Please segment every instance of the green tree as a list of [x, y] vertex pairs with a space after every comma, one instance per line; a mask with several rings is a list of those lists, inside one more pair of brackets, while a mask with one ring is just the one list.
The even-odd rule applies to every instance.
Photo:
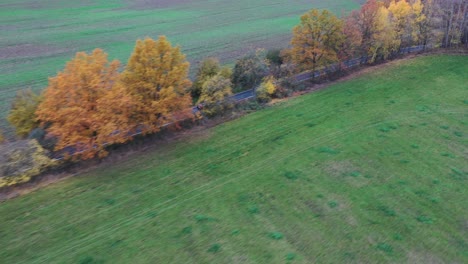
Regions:
[[301, 17], [301, 22], [293, 30], [293, 37], [291, 41], [291, 46], [290, 55], [293, 63], [297, 64], [301, 69], [311, 69], [315, 71], [317, 67], [326, 65], [330, 63], [338, 61], [338, 51], [344, 40], [343, 29], [343, 22], [333, 14], [327, 10], [320, 11], [316, 9], [312, 9]]
[[210, 117], [223, 113], [227, 110], [233, 107], [232, 101], [231, 103], [228, 98], [232, 95], [232, 84], [230, 80], [219, 74], [218, 74], [205, 82], [202, 88], [201, 97], [200, 95], [199, 103], [203, 104], [203, 113]]
[[122, 75], [122, 83], [126, 91], [132, 99], [133, 107], [131, 114], [131, 118], [135, 125], [139, 125], [143, 134], [159, 132], [161, 126], [175, 119], [174, 114], [189, 109], [191, 104], [191, 99], [188, 89], [191, 85], [188, 74], [190, 64], [187, 61], [185, 55], [181, 52], [179, 47], [173, 47], [165, 36], [161, 36], [156, 41], [150, 38], [137, 41], [135, 48]]
[[268, 75], [269, 71], [269, 64], [264, 50], [257, 50], [255, 54], [249, 55], [245, 57], [238, 60], [237, 61], [234, 67], [232, 78], [232, 82], [234, 87], [236, 91], [241, 91], [254, 88]]
[[283, 57], [281, 56], [282, 50], [280, 49], [270, 49], [266, 54], [266, 59], [272, 64], [276, 66], [281, 66], [279, 65], [283, 64]]
[[38, 106], [42, 100], [42, 97], [34, 93], [31, 89], [18, 91], [16, 96], [12, 103], [11, 109], [7, 119], [11, 125], [15, 127], [17, 135], [23, 138], [27, 136], [31, 131], [39, 126], [39, 121], [37, 120], [36, 111]]
[[199, 67], [197, 71], [196, 78], [191, 90], [192, 97], [199, 97], [204, 83], [209, 79], [214, 76], [218, 74], [221, 69], [219, 62], [219, 60], [215, 58], [206, 58], [201, 62]]

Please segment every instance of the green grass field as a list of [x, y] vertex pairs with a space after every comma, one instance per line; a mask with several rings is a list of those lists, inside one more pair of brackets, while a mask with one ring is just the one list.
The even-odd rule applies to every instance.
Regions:
[[[90, 51], [98, 47], [106, 50], [110, 57], [126, 62], [134, 46], [136, 39], [148, 36], [155, 38], [159, 35], [167, 35], [173, 44], [181, 45], [189, 60], [195, 64], [205, 56], [218, 56], [225, 62], [230, 63], [236, 58], [260, 47], [269, 48], [273, 47], [280, 48], [287, 45], [292, 27], [299, 22], [299, 16], [311, 8], [327, 8], [339, 14], [359, 7], [360, 0], [333, 0], [329, 1], [311, 0], [258, 0], [254, 1], [246, 0], [231, 1], [227, 0], [162, 0], [157, 1], [143, 0], [109, 0], [87, 1], [45, 0], [40, 1], [24, 0], [3, 0], [0, 6], [0, 27], [2, 33], [0, 39], [0, 126], [6, 126], [5, 116], [8, 112], [11, 100], [19, 89], [32, 88], [38, 92], [46, 86], [48, 77], [54, 75], [79, 51]], [[147, 4], [155, 1], [161, 4]]]
[[266, 109], [152, 150], [111, 167], [103, 167], [0, 204], [0, 259], [5, 263], [311, 263], [466, 263], [468, 259], [468, 162], [468, 117], [468, 61], [466, 56], [437, 55], [390, 63], [387, 67], [352, 80], [336, 84], [324, 90], [279, 103]]

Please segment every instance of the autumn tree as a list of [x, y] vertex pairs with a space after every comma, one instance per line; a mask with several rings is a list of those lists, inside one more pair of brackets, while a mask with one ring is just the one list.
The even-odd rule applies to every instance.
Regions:
[[214, 58], [206, 58], [201, 62], [199, 67], [197, 71], [195, 82], [194, 82], [191, 90], [192, 96], [193, 97], [199, 97], [202, 89], [203, 84], [209, 79], [214, 76], [218, 74], [221, 69], [221, 67], [218, 59]]
[[136, 104], [131, 96], [120, 81], [116, 81], [113, 85], [112, 89], [109, 89], [97, 102], [97, 115], [99, 119], [104, 120], [99, 127], [100, 135], [97, 139], [97, 144], [103, 145], [119, 143], [124, 143], [132, 139], [131, 136], [137, 128], [132, 115]]
[[232, 79], [233, 72], [231, 68], [227, 66], [223, 66], [218, 73], [218, 75], [219, 75], [227, 79]]
[[339, 47], [337, 55], [340, 62], [342, 62], [350, 59], [357, 55], [360, 55], [360, 49], [362, 42], [362, 35], [359, 28], [358, 24], [354, 20], [351, 15], [344, 18], [344, 24], [343, 29], [344, 40]]
[[416, 0], [412, 5], [413, 21], [413, 38], [415, 42], [419, 45], [423, 45], [425, 48], [429, 43], [432, 38], [433, 40], [432, 33], [432, 21], [434, 13], [433, 4], [433, 0], [425, 0], [424, 3], [420, 0]]
[[174, 120], [174, 113], [185, 110], [191, 106], [191, 98], [188, 92], [192, 82], [188, 79], [189, 63], [186, 59], [185, 55], [181, 52], [179, 47], [172, 47], [171, 43], [163, 35], [156, 41], [150, 38], [137, 41], [135, 48], [122, 75], [122, 83], [131, 99], [134, 104], [131, 114], [131, 119], [135, 125], [139, 125], [143, 134], [152, 133], [159, 131], [161, 125], [170, 122]]
[[[379, 58], [385, 58], [398, 49], [399, 43], [394, 28], [394, 23], [392, 23], [389, 11], [384, 3], [376, 0], [368, 0], [361, 8], [360, 10], [354, 11], [345, 19], [346, 26], [345, 33], [346, 38], [354, 38], [354, 44], [359, 46], [356, 50], [358, 54], [369, 56], [369, 61], [372, 62]], [[392, 1], [388, 1], [388, 5], [390, 5]]]
[[[390, 12], [390, 18], [396, 40], [395, 41], [398, 50], [402, 47], [406, 47], [412, 45], [413, 35], [413, 29], [414, 23], [412, 19], [413, 17], [413, 13], [412, 6], [405, 0], [401, 0], [397, 1], [393, 0], [388, 7], [388, 11]], [[420, 7], [415, 6], [416, 8]]]
[[229, 78], [226, 78], [220, 74], [219, 74], [209, 79], [209, 80], [204, 83], [199, 101], [199, 103], [203, 104], [203, 113], [211, 117], [216, 115], [221, 114], [232, 107], [233, 105], [229, 98], [232, 94], [232, 84]]
[[115, 60], [109, 63], [106, 53], [100, 49], [96, 49], [90, 54], [82, 52], [77, 53], [74, 59], [67, 63], [64, 70], [60, 72], [54, 77], [50, 78], [48, 86], [44, 92], [44, 99], [39, 105], [36, 113], [43, 126], [46, 126], [47, 132], [58, 139], [55, 150], [61, 150], [72, 146], [74, 159], [86, 159], [106, 154], [103, 144], [108, 139], [109, 131], [102, 131], [103, 126], [111, 120], [108, 115], [103, 115], [100, 111], [99, 101], [111, 91], [118, 80], [120, 63]]
[[347, 20], [347, 25], [351, 25], [356, 26], [360, 36], [360, 46], [359, 50], [362, 55], [369, 55], [371, 52], [371, 50], [374, 45], [377, 32], [377, 22], [379, 19], [379, 9], [384, 5], [376, 0], [368, 0], [361, 8], [360, 10], [356, 10], [352, 12]]
[[468, 1], [464, 0], [435, 0], [436, 2], [439, 15], [441, 21], [440, 24], [440, 29], [442, 32], [442, 46], [445, 47], [459, 46], [467, 36], [465, 35], [468, 30]]
[[9, 114], [7, 118], [10, 124], [14, 126], [16, 130], [16, 134], [21, 137], [26, 137], [31, 131], [39, 126], [39, 121], [38, 121], [35, 113], [39, 104], [43, 98], [35, 93], [30, 89], [24, 90], [18, 91], [16, 96], [12, 103], [11, 109]]
[[292, 47], [290, 51], [292, 62], [296, 64], [303, 69], [311, 69], [315, 71], [317, 67], [329, 64], [338, 60], [338, 50], [344, 39], [343, 32], [343, 22], [330, 12], [326, 10], [320, 11], [316, 9], [312, 9], [301, 17], [301, 23], [293, 29], [293, 37], [291, 41], [291, 45]]
[[264, 77], [268, 75], [269, 71], [269, 63], [266, 58], [266, 54], [264, 50], [260, 49], [254, 53], [242, 58], [237, 60], [232, 74], [232, 83], [236, 91], [241, 91], [253, 88], [261, 83]]
[[379, 58], [385, 59], [393, 53], [398, 51], [401, 42], [400, 41], [394, 27], [395, 23], [392, 23], [389, 10], [385, 6], [381, 6], [378, 11], [374, 26], [374, 33], [372, 45], [371, 45], [367, 54], [371, 56], [370, 61], [372, 62]]
[[4, 138], [2, 131], [0, 129], [0, 143], [3, 143], [5, 139]]

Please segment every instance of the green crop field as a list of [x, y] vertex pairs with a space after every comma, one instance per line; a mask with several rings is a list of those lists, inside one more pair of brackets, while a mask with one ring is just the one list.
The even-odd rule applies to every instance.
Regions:
[[327, 8], [339, 14], [359, 7], [360, 0], [333, 0], [329, 1], [311, 0], [258, 0], [254, 1], [246, 0], [231, 1], [227, 0], [164, 0], [160, 1], [140, 0], [109, 0], [87, 1], [44, 0], [40, 1], [24, 0], [3, 0], [0, 4], [0, 25], [1, 31], [0, 46], [0, 127], [5, 127], [5, 118], [10, 106], [10, 102], [17, 90], [31, 87], [38, 92], [46, 86], [48, 77], [55, 75], [77, 51], [90, 51], [98, 47], [106, 50], [112, 59], [116, 58], [126, 63], [137, 38], [151, 37], [155, 38], [159, 35], [167, 35], [173, 43], [181, 45], [189, 60], [195, 64], [203, 57], [218, 56], [225, 62], [231, 63], [234, 59], [258, 48], [281, 48], [287, 45], [292, 27], [299, 22], [299, 16], [311, 8]]
[[468, 193], [467, 189], [468, 171], [468, 92], [468, 61], [466, 56], [439, 55], [394, 62], [388, 66], [349, 81], [338, 83], [324, 90], [279, 103], [268, 108], [171, 143], [155, 147], [150, 151], [110, 167], [102, 167], [12, 200], [0, 203], [0, 258], [3, 263], [312, 263], [468, 263]]

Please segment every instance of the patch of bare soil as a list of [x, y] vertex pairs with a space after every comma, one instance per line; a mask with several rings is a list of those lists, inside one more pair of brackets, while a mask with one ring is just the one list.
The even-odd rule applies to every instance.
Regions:
[[63, 53], [68, 51], [65, 49], [58, 49], [55, 47], [48, 45], [26, 44], [19, 45], [2, 47], [0, 49], [0, 59], [21, 58], [44, 56]]
[[127, 0], [129, 8], [132, 9], [142, 10], [147, 9], [152, 9], [167, 8], [187, 3], [191, 3], [193, 1], [189, 0]]

